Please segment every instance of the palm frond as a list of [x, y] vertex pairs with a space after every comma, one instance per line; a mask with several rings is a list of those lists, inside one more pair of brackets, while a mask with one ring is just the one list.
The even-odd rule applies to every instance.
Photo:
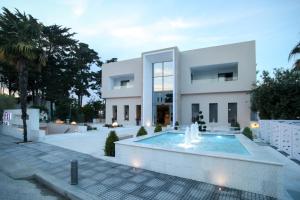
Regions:
[[291, 51], [289, 55], [288, 61], [289, 60], [294, 56], [295, 56], [295, 55], [300, 53], [300, 41]]

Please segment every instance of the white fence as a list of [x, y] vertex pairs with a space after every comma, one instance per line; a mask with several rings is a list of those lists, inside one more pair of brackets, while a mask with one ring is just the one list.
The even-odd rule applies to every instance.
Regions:
[[[21, 116], [21, 109], [6, 109], [8, 110], [4, 110], [3, 123], [0, 127], [0, 134], [4, 134], [7, 135], [21, 139], [23, 139], [23, 124]], [[27, 109], [27, 114], [28, 116], [26, 121], [27, 123], [27, 130], [28, 136], [27, 134], [28, 140], [36, 141], [41, 140], [42, 140], [45, 135], [45, 131], [39, 130], [39, 109]]]
[[259, 136], [263, 141], [268, 143], [278, 148], [279, 151], [282, 151], [288, 154], [291, 158], [295, 159], [300, 160], [300, 120], [260, 120], [259, 123], [260, 127], [259, 132]]

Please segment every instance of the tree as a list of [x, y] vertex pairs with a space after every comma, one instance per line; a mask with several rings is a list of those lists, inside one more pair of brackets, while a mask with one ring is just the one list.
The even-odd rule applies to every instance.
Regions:
[[293, 70], [275, 69], [272, 76], [264, 70], [261, 77], [262, 81], [251, 91], [251, 110], [259, 112], [259, 117], [262, 119], [299, 119], [300, 115], [300, 74]]
[[251, 140], [253, 140], [253, 135], [252, 131], [249, 127], [245, 127], [243, 130], [242, 134], [243, 132], [243, 136], [244, 135], [250, 139]]
[[6, 61], [14, 63], [18, 72], [19, 88], [20, 99], [21, 105], [23, 126], [24, 136], [24, 142], [27, 142], [27, 126], [26, 122], [27, 114], [27, 95], [28, 73], [28, 67], [31, 66], [35, 68], [39, 67], [45, 64], [46, 60], [46, 56], [43, 50], [42, 45], [43, 41], [42, 34], [42, 24], [30, 15], [23, 13], [16, 9], [14, 13], [10, 12], [7, 8], [3, 8], [3, 11], [0, 15], [0, 52], [2, 52]]
[[141, 126], [137, 133], [136, 137], [137, 135], [137, 137], [147, 135], [147, 132], [143, 126]]
[[204, 124], [206, 124], [204, 120], [202, 119], [204, 118], [202, 112], [203, 111], [199, 111], [199, 113], [197, 117], [197, 120], [196, 120], [198, 124], [198, 127], [199, 131], [204, 132], [206, 131], [206, 125]]
[[115, 131], [110, 131], [109, 135], [106, 140], [105, 147], [104, 151], [106, 156], [110, 156], [114, 157], [115, 155], [115, 142], [118, 141], [119, 141], [119, 139]]
[[13, 109], [15, 107], [16, 103], [16, 101], [14, 97], [8, 95], [4, 95], [0, 94], [0, 114], [1, 120], [3, 115], [3, 110], [6, 109]]
[[159, 132], [163, 131], [162, 130], [162, 126], [159, 124], [157, 124], [154, 130], [154, 133]]
[[74, 60], [73, 53], [78, 41], [72, 38], [76, 33], [70, 32], [70, 28], [63, 27], [56, 25], [51, 25], [43, 27], [43, 32], [46, 42], [44, 46], [48, 58], [47, 65], [43, 67], [39, 81], [40, 90], [42, 99], [50, 101], [50, 115], [52, 120], [54, 114], [53, 107], [54, 104], [64, 103], [68, 100], [69, 96], [69, 92], [73, 86], [73, 82]]
[[17, 72], [16, 68], [12, 65], [11, 64], [4, 61], [5, 60], [1, 61], [0, 59], [0, 74], [1, 74], [0, 78], [0, 82], [1, 82], [7, 87], [9, 94], [9, 95], [13, 95], [18, 89]]
[[[289, 61], [291, 58], [297, 56], [295, 55], [300, 55], [300, 41], [291, 51], [289, 55], [289, 59], [288, 57]], [[294, 66], [296, 70], [300, 70], [300, 59], [297, 59], [294, 64]]]
[[107, 60], [106, 59], [106, 63], [108, 63], [117, 62], [118, 60], [118, 58], [112, 58]]
[[101, 63], [97, 53], [92, 49], [90, 49], [88, 45], [84, 43], [79, 43], [74, 52], [74, 62], [75, 70], [72, 72], [75, 73], [73, 81], [74, 81], [73, 92], [77, 95], [78, 99], [78, 104], [81, 108], [82, 104], [83, 96], [90, 96], [90, 94], [88, 90], [91, 86], [91, 82], [93, 81], [93, 74], [90, 72], [92, 63], [93, 64], [95, 64], [100, 67]]

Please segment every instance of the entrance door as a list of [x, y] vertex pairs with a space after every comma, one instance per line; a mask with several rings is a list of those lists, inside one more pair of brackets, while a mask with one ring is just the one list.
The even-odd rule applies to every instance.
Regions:
[[170, 124], [170, 107], [167, 105], [157, 105], [157, 123], [165, 126]]

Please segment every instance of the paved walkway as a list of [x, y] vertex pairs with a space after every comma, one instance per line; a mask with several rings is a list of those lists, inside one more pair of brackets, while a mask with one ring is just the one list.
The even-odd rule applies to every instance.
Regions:
[[58, 195], [52, 191], [39, 184], [38, 183], [31, 180], [15, 180], [11, 178], [2, 172], [0, 170], [0, 199], [5, 200], [5, 199], [12, 200], [42, 200], [40, 199], [47, 200], [64, 200], [66, 199]]
[[68, 185], [69, 179], [69, 162], [73, 159], [77, 159], [79, 163], [79, 185], [74, 187], [83, 190], [102, 199], [107, 199], [111, 200], [120, 199], [136, 200], [141, 199], [145, 199], [174, 200], [178, 199], [187, 200], [197, 200], [201, 199], [206, 200], [214, 199], [227, 200], [234, 200], [243, 199], [248, 200], [255, 199], [274, 199], [261, 195], [252, 193], [228, 188], [224, 188], [220, 191], [218, 186], [168, 175], [140, 169], [135, 170], [130, 167], [109, 162], [85, 154], [44, 143], [38, 143], [16, 144], [16, 139], [6, 136], [0, 135], [0, 166], [5, 164], [5, 159], [12, 158], [17, 162], [23, 162], [30, 167], [47, 173], [63, 181]]

